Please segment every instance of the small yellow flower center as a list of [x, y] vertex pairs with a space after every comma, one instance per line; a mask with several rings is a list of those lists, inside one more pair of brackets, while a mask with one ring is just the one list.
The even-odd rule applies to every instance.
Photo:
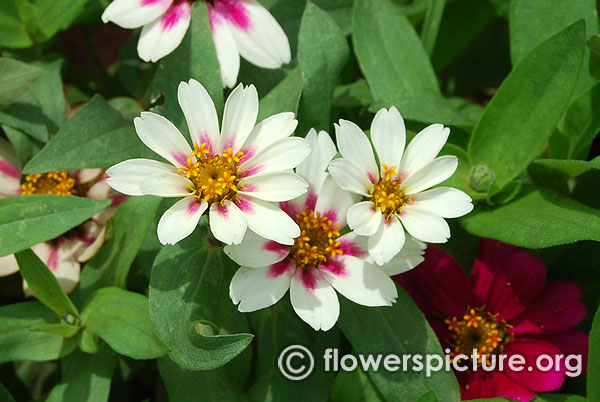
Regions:
[[300, 228], [301, 232], [300, 236], [296, 240], [290, 251], [290, 255], [296, 263], [297, 266], [306, 266], [317, 267], [321, 263], [325, 263], [329, 257], [333, 258], [337, 255], [342, 255], [343, 251], [339, 248], [341, 243], [337, 239], [340, 235], [339, 228], [339, 224], [334, 225], [332, 221], [326, 216], [321, 216], [320, 212], [315, 212], [307, 206], [304, 211], [296, 216], [296, 221]]
[[178, 169], [179, 173], [193, 182], [194, 186], [191, 188], [194, 192], [194, 196], [209, 203], [216, 202], [222, 204], [224, 200], [237, 201], [237, 194], [239, 189], [243, 188], [239, 174], [238, 164], [245, 156], [243, 152], [239, 151], [234, 155], [231, 147], [224, 151], [222, 155], [210, 155], [210, 144], [202, 143], [199, 147], [198, 143], [194, 143], [194, 149], [187, 159], [187, 167]]
[[460, 354], [470, 356], [476, 349], [479, 356], [478, 363], [480, 364], [484, 355], [489, 366], [490, 362], [491, 355], [499, 355], [503, 353], [503, 345], [508, 341], [512, 339], [512, 335], [507, 330], [513, 327], [503, 320], [497, 320], [497, 314], [494, 315], [482, 308], [469, 308], [462, 318], [452, 317], [448, 317], [445, 321], [450, 332], [450, 337], [449, 342], [453, 348], [450, 355], [453, 358]]
[[395, 213], [402, 214], [402, 208], [407, 204], [412, 203], [411, 197], [406, 195], [404, 190], [401, 185], [400, 181], [402, 177], [396, 173], [396, 169], [395, 165], [390, 168], [385, 164], [383, 164], [382, 178], [374, 185], [370, 192], [371, 196], [376, 208], [380, 209], [387, 220]]
[[42, 195], [46, 194], [63, 195], [74, 195], [78, 193], [76, 187], [77, 181], [68, 175], [66, 171], [56, 171], [42, 174], [30, 174], [25, 177], [25, 182], [21, 186], [21, 195]]

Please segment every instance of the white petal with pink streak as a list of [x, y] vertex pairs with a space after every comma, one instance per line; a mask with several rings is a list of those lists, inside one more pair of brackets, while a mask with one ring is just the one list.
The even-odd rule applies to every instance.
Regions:
[[217, 57], [220, 67], [222, 81], [223, 87], [233, 88], [236, 84], [240, 66], [240, 56], [235, 39], [224, 16], [215, 9], [211, 4], [207, 3], [209, 11], [209, 16], [212, 35]]
[[108, 169], [106, 173], [109, 177], [106, 181], [108, 185], [117, 191], [124, 194], [134, 196], [144, 195], [140, 188], [141, 182], [148, 177], [160, 173], [176, 173], [177, 169], [170, 165], [158, 161], [146, 159], [131, 159], [119, 163]]
[[[63, 290], [68, 293], [74, 290], [78, 283], [80, 278], [80, 263], [73, 257], [68, 242], [62, 242], [58, 244], [40, 243], [31, 247], [32, 251], [44, 262], [55, 276]], [[33, 295], [25, 280], [23, 280], [23, 290], [28, 297]]]
[[283, 112], [269, 117], [261, 121], [255, 126], [243, 145], [243, 152], [247, 155], [246, 159], [242, 160], [242, 165], [255, 155], [276, 142], [283, 139], [290, 137], [293, 133], [297, 126], [298, 122], [295, 118], [294, 112]]
[[375, 207], [372, 201], [362, 201], [351, 206], [348, 210], [347, 215], [348, 225], [357, 235], [366, 236], [372, 236], [378, 231], [383, 224], [383, 220], [384, 218], [380, 209]]
[[392, 215], [389, 219], [384, 219], [377, 232], [368, 239], [368, 245], [369, 253], [378, 265], [382, 265], [389, 262], [403, 247], [405, 240], [405, 233], [402, 225], [396, 215]]
[[140, 117], [136, 117], [134, 120], [136, 131], [141, 141], [150, 149], [167, 160], [176, 167], [181, 168], [187, 168], [187, 159], [191, 152], [191, 148], [186, 140], [176, 127], [168, 120], [163, 116], [150, 112], [142, 112]]
[[210, 144], [210, 149], [214, 152], [218, 152], [218, 149], [213, 149], [219, 147], [219, 123], [217, 114], [214, 103], [207, 91], [198, 81], [190, 78], [189, 82], [180, 82], [178, 89], [178, 101], [184, 114], [187, 124], [192, 142], [199, 145], [203, 143]]
[[372, 147], [365, 133], [354, 123], [350, 121], [341, 119], [338, 124], [334, 124], [336, 133], [337, 145], [342, 157], [353, 162], [365, 175], [371, 182], [375, 182], [379, 176], [379, 169], [376, 163]]
[[158, 173], [160, 174], [155, 174], [144, 179], [140, 184], [140, 189], [143, 194], [164, 197], [181, 197], [193, 194], [192, 189], [194, 185], [191, 181], [184, 177], [174, 173]]
[[400, 252], [387, 263], [382, 266], [370, 264], [367, 265], [382, 269], [387, 275], [392, 276], [403, 273], [415, 267], [424, 261], [424, 250], [426, 249], [426, 245], [419, 241], [415, 240], [411, 235], [406, 236], [404, 245]]
[[310, 145], [311, 151], [309, 156], [296, 168], [296, 172], [308, 181], [310, 188], [315, 191], [319, 192], [327, 175], [326, 171], [329, 164], [337, 152], [336, 146], [327, 132], [321, 131], [317, 134], [316, 130], [311, 129], [307, 135], [306, 139]]
[[234, 154], [240, 150], [253, 129], [257, 119], [258, 113], [258, 96], [256, 88], [252, 85], [245, 87], [240, 83], [232, 92], [229, 96], [225, 104], [222, 129], [220, 138], [221, 142], [220, 150], [223, 151], [232, 148]]
[[339, 188], [331, 176], [329, 174], [318, 191], [318, 195], [316, 203], [315, 210], [320, 212], [325, 215], [326, 215], [342, 228], [346, 226], [347, 221], [346, 219], [349, 208], [358, 201], [358, 197], [349, 192]]
[[292, 169], [304, 161], [311, 152], [311, 148], [309, 144], [305, 139], [298, 137], [293, 137], [280, 140], [263, 149], [243, 164], [243, 169], [249, 169], [246, 173], [247, 177], [257, 174], [272, 172], [278, 172]]
[[294, 245], [294, 239], [300, 235], [300, 230], [296, 222], [278, 207], [269, 202], [246, 196], [240, 196], [240, 207], [246, 216], [249, 229], [253, 231], [257, 234], [267, 239], [272, 240], [284, 245]]
[[110, 21], [123, 28], [132, 29], [140, 27], [153, 21], [163, 15], [169, 8], [174, 0], [114, 0], [107, 6], [102, 15], [102, 20], [105, 24]]
[[159, 240], [163, 245], [170, 244], [175, 244], [190, 235], [195, 229], [201, 216], [209, 205], [204, 201], [199, 202], [195, 197], [189, 196], [178, 201], [163, 214], [159, 221], [157, 231]]
[[237, 191], [241, 194], [243, 194], [267, 201], [278, 202], [291, 200], [305, 193], [308, 185], [304, 179], [297, 174], [286, 172], [276, 172], [272, 173], [263, 173], [246, 178], [242, 180], [241, 184], [247, 188], [243, 191]]
[[211, 204], [209, 214], [210, 229], [216, 239], [226, 244], [238, 244], [242, 241], [248, 225], [245, 215], [234, 203], [226, 199], [221, 207], [216, 202]]
[[396, 173], [400, 173], [399, 168], [400, 162], [403, 154], [406, 141], [406, 133], [403, 119], [396, 107], [392, 107], [388, 110], [383, 108], [378, 111], [373, 120], [371, 126], [371, 136], [381, 167], [384, 164], [389, 168], [396, 166]]
[[294, 270], [289, 270], [277, 276], [270, 275], [270, 267], [252, 268], [242, 266], [236, 272], [230, 283], [230, 296], [234, 304], [239, 304], [237, 309], [241, 312], [251, 312], [274, 305], [283, 297], [290, 287], [291, 274]]
[[335, 159], [329, 164], [328, 168], [329, 172], [339, 187], [350, 192], [368, 197], [372, 184], [365, 173], [358, 168], [353, 162], [344, 158], [338, 158], [340, 159]]
[[425, 166], [434, 160], [446, 142], [450, 133], [450, 129], [440, 124], [432, 124], [424, 129], [415, 136], [406, 148], [398, 174], [407, 173], [409, 178]]
[[268, 266], [283, 260], [289, 253], [289, 247], [282, 245], [271, 240], [264, 239], [256, 234], [251, 230], [247, 230], [241, 243], [237, 245], [228, 245], [224, 247], [224, 252], [234, 261], [241, 266], [253, 268], [260, 268]]
[[[304, 270], [298, 269], [292, 279], [290, 287], [290, 295], [291, 303], [295, 311], [301, 319], [307, 323], [315, 330], [321, 330], [326, 331], [332, 328], [338, 320], [340, 308], [338, 297], [335, 290], [327, 280], [325, 280], [320, 272], [314, 269], [307, 274], [303, 274]], [[313, 275], [314, 277], [309, 280], [303, 280], [303, 275]]]
[[190, 5], [187, 0], [184, 0], [172, 6], [160, 17], [144, 26], [141, 33], [137, 48], [139, 57], [145, 61], [150, 62], [155, 62], [169, 54], [179, 46], [185, 35], [190, 23], [191, 12]]
[[18, 195], [21, 193], [20, 180], [21, 176], [20, 169], [20, 165], [18, 157], [11, 144], [2, 138], [0, 138], [0, 198], [7, 196]]

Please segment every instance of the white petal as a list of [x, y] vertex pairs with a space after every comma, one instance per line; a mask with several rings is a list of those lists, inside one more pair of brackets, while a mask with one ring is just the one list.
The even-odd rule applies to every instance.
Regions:
[[172, 6], [159, 18], [144, 26], [141, 33], [137, 48], [139, 57], [145, 61], [150, 62], [155, 62], [167, 55], [177, 48], [182, 41], [185, 35], [190, 23], [191, 12], [189, 3], [185, 0]]
[[109, 177], [105, 182], [115, 190], [121, 193], [132, 196], [139, 196], [143, 194], [139, 187], [142, 181], [146, 178], [155, 174], [162, 173], [176, 173], [177, 169], [170, 165], [158, 161], [146, 159], [130, 159], [113, 166], [105, 172]]
[[211, 150], [219, 146], [219, 125], [217, 113], [212, 99], [204, 87], [196, 80], [190, 79], [188, 83], [184, 82], [180, 83], [178, 89], [178, 101], [185, 116], [192, 141], [200, 145], [203, 143], [209, 145]]
[[292, 135], [297, 126], [298, 122], [295, 118], [294, 112], [283, 112], [269, 117], [261, 121], [255, 126], [245, 142], [243, 146], [243, 151], [246, 156], [245, 162], [264, 149], [275, 143]]
[[374, 236], [383, 224], [384, 219], [381, 211], [379, 208], [375, 208], [374, 203], [370, 201], [363, 201], [353, 205], [348, 209], [347, 216], [348, 225], [357, 235], [364, 236]]
[[[332, 286], [323, 278], [321, 273], [315, 269], [312, 269], [305, 274], [303, 269], [298, 269], [292, 279], [290, 287], [290, 297], [292, 306], [300, 318], [309, 324], [313, 329], [326, 331], [332, 328], [335, 324], [339, 316], [339, 301], [336, 293]], [[313, 275], [312, 281], [303, 280], [304, 275]]]
[[242, 184], [246, 190], [238, 192], [267, 201], [279, 202], [293, 199], [305, 193], [307, 189], [308, 185], [304, 179], [297, 174], [286, 172], [279, 172], [275, 173], [269, 173], [261, 174], [242, 179]]
[[418, 193], [413, 196], [411, 207], [414, 209], [420, 209], [425, 210], [445, 218], [456, 218], [468, 214], [473, 208], [472, 199], [465, 193], [457, 189], [449, 187], [439, 187]]
[[78, 183], [89, 183], [93, 182], [98, 179], [100, 179], [103, 175], [103, 169], [99, 168], [86, 168], [88, 169], [83, 169], [76, 171], [73, 175], [76, 179]]
[[219, 1], [215, 4], [216, 8], [225, 18], [232, 32], [241, 55], [251, 63], [264, 68], [279, 68], [283, 64], [289, 63], [291, 59], [291, 53], [288, 39], [283, 30], [267, 9], [254, 0], [244, 0], [246, 1], [228, 2]]
[[336, 159], [331, 162], [328, 167], [329, 172], [338, 186], [343, 189], [364, 196], [369, 196], [369, 193], [372, 187], [372, 184], [367, 177], [365, 173], [360, 170], [353, 162], [344, 158]]
[[[39, 243], [30, 248], [47, 266], [57, 279], [62, 289], [67, 293], [69, 293], [74, 290], [78, 283], [80, 278], [80, 265], [70, 252], [67, 242], [59, 240], [59, 245], [47, 243]], [[23, 282], [23, 290], [28, 297], [33, 295], [28, 286], [25, 280]]]
[[216, 52], [217, 58], [219, 62], [223, 86], [233, 88], [237, 81], [240, 65], [240, 55], [233, 35], [226, 20], [211, 4], [207, 2], [211, 30]]
[[232, 92], [229, 96], [225, 104], [223, 119], [223, 125], [221, 135], [221, 151], [227, 150], [228, 148], [232, 148], [234, 154], [237, 153], [245, 142], [255, 125], [258, 113], [258, 95], [255, 87], [252, 85], [245, 87], [240, 83]]
[[106, 232], [106, 226], [94, 220], [89, 220], [78, 226], [76, 233], [76, 238], [73, 239], [71, 243], [71, 251], [74, 258], [80, 262], [85, 262], [94, 257], [104, 243]]
[[256, 268], [240, 267], [235, 274], [230, 283], [230, 296], [234, 304], [238, 304], [238, 310], [242, 312], [250, 312], [271, 306], [279, 301], [285, 294], [290, 286], [291, 275], [294, 270], [289, 270], [282, 274], [274, 277], [270, 275], [270, 267]]
[[434, 160], [446, 142], [450, 133], [450, 129], [440, 124], [432, 124], [424, 129], [415, 136], [409, 144], [404, 154], [398, 173], [407, 173], [409, 178], [418, 171]]
[[387, 275], [392, 276], [403, 273], [415, 267], [424, 261], [424, 252], [426, 245], [421, 242], [416, 240], [410, 236], [407, 236], [403, 247], [400, 252], [387, 263], [380, 267]]
[[303, 163], [296, 168], [296, 172], [307, 180], [311, 188], [318, 192], [327, 176], [327, 169], [328, 165], [337, 153], [337, 150], [335, 145], [327, 132], [321, 131], [317, 134], [315, 130], [311, 129], [307, 135], [306, 138], [310, 145], [311, 150], [310, 154]]
[[368, 245], [369, 253], [378, 265], [382, 265], [389, 262], [402, 248], [405, 242], [405, 234], [402, 225], [396, 216], [392, 215], [389, 219], [383, 220], [383, 224], [381, 224], [376, 234], [368, 238]]
[[417, 208], [413, 208], [409, 205], [403, 206], [403, 212], [400, 219], [407, 232], [412, 235], [415, 239], [432, 243], [446, 243], [450, 235], [450, 230], [448, 225], [444, 219], [438, 215]]
[[191, 152], [191, 148], [186, 140], [176, 127], [168, 120], [163, 116], [150, 112], [142, 112], [140, 117], [134, 118], [134, 124], [138, 135], [142, 142], [149, 148], [170, 162], [176, 167], [183, 168], [187, 168], [187, 159]]
[[21, 177], [19, 160], [17, 155], [10, 143], [2, 138], [0, 138], [0, 198], [7, 196], [18, 195], [21, 193], [20, 180]]
[[195, 193], [190, 189], [193, 188], [193, 183], [186, 178], [174, 173], [160, 173], [148, 177], [140, 183], [140, 189], [144, 195], [153, 195], [163, 197], [180, 197], [189, 195]]
[[316, 203], [315, 210], [320, 212], [333, 220], [335, 224], [339, 224], [341, 228], [346, 227], [346, 216], [350, 207], [358, 201], [358, 197], [347, 191], [343, 190], [338, 186], [330, 175], [328, 175], [319, 190]]
[[427, 189], [444, 181], [453, 175], [458, 166], [458, 158], [453, 155], [446, 155], [437, 158], [419, 170], [414, 174], [409, 176], [407, 180], [402, 185], [408, 195], [417, 193]]
[[383, 108], [378, 111], [373, 120], [371, 126], [371, 137], [378, 156], [380, 165], [386, 164], [390, 168], [395, 165], [397, 173], [402, 173], [398, 170], [404, 149], [406, 140], [406, 132], [403, 118], [395, 107], [392, 107], [388, 110]]
[[190, 235], [196, 228], [199, 220], [208, 206], [205, 200], [200, 202], [194, 197], [185, 197], [177, 202], [166, 211], [159, 220], [157, 231], [159, 240], [163, 245], [170, 244], [175, 244]]
[[7, 276], [19, 271], [19, 266], [13, 253], [9, 255], [0, 257], [0, 277]]
[[245, 213], [249, 228], [257, 234], [267, 239], [272, 240], [285, 245], [294, 245], [294, 239], [300, 235], [300, 230], [297, 224], [283, 211], [278, 207], [269, 202], [241, 195], [239, 207]]
[[251, 157], [247, 162], [245, 161], [241, 167], [248, 170], [244, 175], [251, 176], [259, 173], [278, 172], [292, 169], [305, 160], [311, 151], [310, 145], [305, 139], [298, 137], [292, 137], [280, 140], [258, 152], [255, 156]]
[[140, 27], [153, 21], [163, 15], [171, 5], [174, 0], [113, 0], [104, 11], [101, 18], [104, 23], [111, 21], [123, 28], [131, 29]]
[[226, 199], [221, 207], [216, 203], [211, 204], [209, 215], [210, 229], [216, 239], [226, 244], [238, 244], [242, 241], [248, 225], [245, 215], [234, 203]]
[[353, 302], [363, 305], [372, 307], [379, 306], [391, 306], [395, 301], [397, 297], [397, 290], [393, 281], [380, 269], [375, 266], [368, 266], [360, 259], [350, 256], [342, 256], [338, 259], [342, 262], [344, 268], [341, 273], [334, 273], [328, 270], [322, 270], [324, 277], [335, 289], [338, 292]]
[[336, 136], [338, 148], [341, 154], [344, 158], [353, 162], [367, 177], [372, 182], [376, 182], [379, 176], [379, 171], [371, 145], [365, 133], [353, 122], [341, 119], [339, 125], [335, 125]]
[[250, 230], [247, 230], [241, 243], [237, 245], [228, 245], [224, 247], [224, 252], [234, 261], [241, 266], [245, 266], [253, 268], [267, 267], [284, 259], [289, 253], [289, 247], [282, 245], [271, 240], [267, 240], [259, 236]]

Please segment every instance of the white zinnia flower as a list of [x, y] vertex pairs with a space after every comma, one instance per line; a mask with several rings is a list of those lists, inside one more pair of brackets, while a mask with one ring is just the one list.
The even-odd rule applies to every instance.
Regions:
[[193, 144], [193, 149], [176, 127], [164, 117], [149, 111], [134, 119], [136, 132], [143, 143], [172, 164], [146, 159], [133, 159], [122, 162], [108, 169], [108, 184], [116, 190], [128, 195], [154, 195], [164, 197], [184, 197], [164, 213], [158, 224], [158, 237], [162, 244], [175, 244], [193, 232], [202, 214], [209, 208], [210, 228], [215, 237], [226, 244], [241, 243], [247, 228], [266, 238], [285, 244], [293, 244], [293, 239], [300, 234], [299, 226], [273, 203], [292, 199], [306, 192], [307, 184], [302, 178], [290, 171], [304, 160], [311, 150], [308, 143], [304, 138], [290, 137], [297, 125], [293, 113], [282, 113], [269, 117], [255, 126], [258, 112], [258, 95], [254, 85], [244, 88], [241, 84], [233, 90], [225, 105], [221, 132], [214, 103], [203, 86], [193, 79], [179, 84], [178, 99], [186, 119]]
[[336, 291], [352, 301], [365, 306], [390, 306], [397, 298], [397, 290], [389, 275], [394, 275], [407, 271], [423, 261], [423, 244], [408, 238], [401, 253], [388, 264], [382, 267], [375, 265], [366, 250], [365, 238], [351, 233], [340, 235], [346, 224], [346, 212], [356, 199], [351, 193], [341, 190], [326, 172], [327, 166], [337, 151], [328, 133], [311, 131], [307, 136], [313, 152], [295, 171], [309, 182], [309, 192], [299, 198], [279, 205], [300, 225], [301, 233], [292, 246], [278, 244], [250, 233], [246, 234], [241, 244], [225, 247], [225, 252], [241, 266], [233, 277], [230, 287], [230, 297], [242, 312], [255, 311], [275, 304], [290, 290], [291, 303], [298, 316], [316, 330], [329, 330], [337, 321], [339, 314], [339, 303]]
[[363, 200], [353, 205], [348, 211], [348, 223], [357, 235], [368, 236], [368, 251], [376, 262], [381, 265], [391, 260], [402, 248], [405, 241], [405, 230], [417, 240], [434, 243], [444, 243], [450, 236], [450, 229], [444, 218], [453, 218], [465, 215], [473, 209], [471, 198], [462, 191], [449, 187], [440, 187], [427, 190], [449, 178], [457, 170], [458, 158], [452, 155], [436, 157], [449, 137], [450, 129], [440, 124], [433, 124], [422, 130], [404, 150], [406, 139], [404, 121], [397, 109], [393, 108], [379, 110], [372, 122], [370, 133], [380, 163], [378, 167], [370, 142], [364, 132], [354, 123], [342, 119], [335, 127], [337, 142], [342, 158], [330, 162], [329, 171], [338, 185], [342, 188], [362, 196]]
[[[212, 4], [207, 1], [211, 29], [217, 56], [220, 64], [223, 86], [233, 87], [236, 83], [240, 65], [240, 55], [253, 64], [263, 68], [275, 69], [291, 61], [291, 55], [289, 42], [283, 30], [267, 9], [254, 0], [212, 0]], [[144, 26], [138, 44], [138, 54], [143, 60], [154, 62], [169, 54], [181, 43], [190, 24], [190, 5], [193, 0], [114, 0], [105, 10], [102, 16], [104, 23], [111, 21], [122, 27], [131, 29]]]

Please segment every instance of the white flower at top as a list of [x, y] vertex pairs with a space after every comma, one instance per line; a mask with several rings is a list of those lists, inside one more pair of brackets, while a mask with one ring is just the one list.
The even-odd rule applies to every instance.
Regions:
[[408, 238], [402, 251], [388, 264], [382, 267], [375, 265], [366, 250], [365, 238], [351, 233], [340, 235], [346, 225], [346, 211], [356, 200], [352, 194], [339, 188], [326, 172], [327, 165], [338, 151], [327, 133], [311, 131], [307, 136], [312, 150], [310, 156], [295, 171], [309, 182], [309, 192], [289, 202], [280, 203], [281, 208], [300, 225], [301, 232], [292, 245], [281, 245], [250, 233], [246, 234], [241, 244], [225, 247], [225, 252], [241, 266], [234, 276], [230, 285], [230, 296], [241, 312], [250, 312], [270, 306], [278, 302], [289, 290], [291, 303], [298, 316], [316, 330], [329, 330], [337, 321], [340, 307], [336, 291], [352, 301], [365, 306], [390, 306], [397, 298], [397, 290], [389, 276], [405, 272], [423, 261], [423, 244]]
[[340, 187], [361, 196], [362, 200], [350, 207], [347, 215], [348, 223], [357, 235], [368, 236], [368, 252], [380, 266], [391, 260], [402, 248], [405, 241], [405, 230], [417, 240], [433, 243], [444, 243], [450, 236], [450, 229], [444, 218], [453, 218], [465, 215], [473, 209], [471, 198], [462, 191], [449, 187], [430, 188], [451, 177], [459, 165], [456, 156], [450, 155], [436, 157], [446, 142], [451, 129], [439, 124], [430, 125], [417, 134], [405, 150], [406, 134], [403, 119], [396, 108], [380, 109], [372, 121], [370, 133], [379, 161], [378, 165], [370, 143], [364, 132], [354, 123], [342, 119], [335, 127], [337, 142], [342, 158], [330, 162], [329, 171]]
[[[254, 0], [214, 0], [210, 2], [204, 1], [208, 7], [211, 30], [218, 60], [220, 64], [223, 85], [231, 88], [236, 84], [240, 65], [240, 55], [253, 64], [263, 68], [274, 69], [291, 61], [291, 55], [289, 42], [283, 30], [267, 9]], [[132, 29], [143, 27], [138, 44], [138, 54], [143, 60], [155, 62], [172, 52], [181, 43], [190, 24], [192, 0], [114, 0], [104, 11], [102, 19], [105, 23], [111, 21], [124, 28]]]
[[258, 112], [258, 95], [254, 86], [244, 87], [240, 85], [233, 90], [225, 105], [221, 131], [214, 103], [203, 86], [193, 79], [179, 84], [178, 99], [186, 119], [193, 146], [192, 148], [176, 127], [164, 117], [149, 111], [134, 119], [136, 132], [143, 143], [171, 164], [145, 159], [128, 160], [111, 167], [107, 172], [109, 185], [118, 191], [131, 196], [148, 195], [183, 198], [164, 213], [158, 224], [158, 237], [162, 244], [175, 244], [193, 232], [202, 214], [208, 209], [211, 230], [215, 238], [227, 244], [241, 243], [247, 228], [266, 238], [284, 244], [293, 244], [300, 231], [297, 224], [273, 202], [290, 200], [306, 192], [307, 184], [302, 178], [290, 171], [304, 160], [311, 150], [306, 139], [290, 136], [298, 125], [293, 113], [281, 113], [265, 119], [255, 126]]

